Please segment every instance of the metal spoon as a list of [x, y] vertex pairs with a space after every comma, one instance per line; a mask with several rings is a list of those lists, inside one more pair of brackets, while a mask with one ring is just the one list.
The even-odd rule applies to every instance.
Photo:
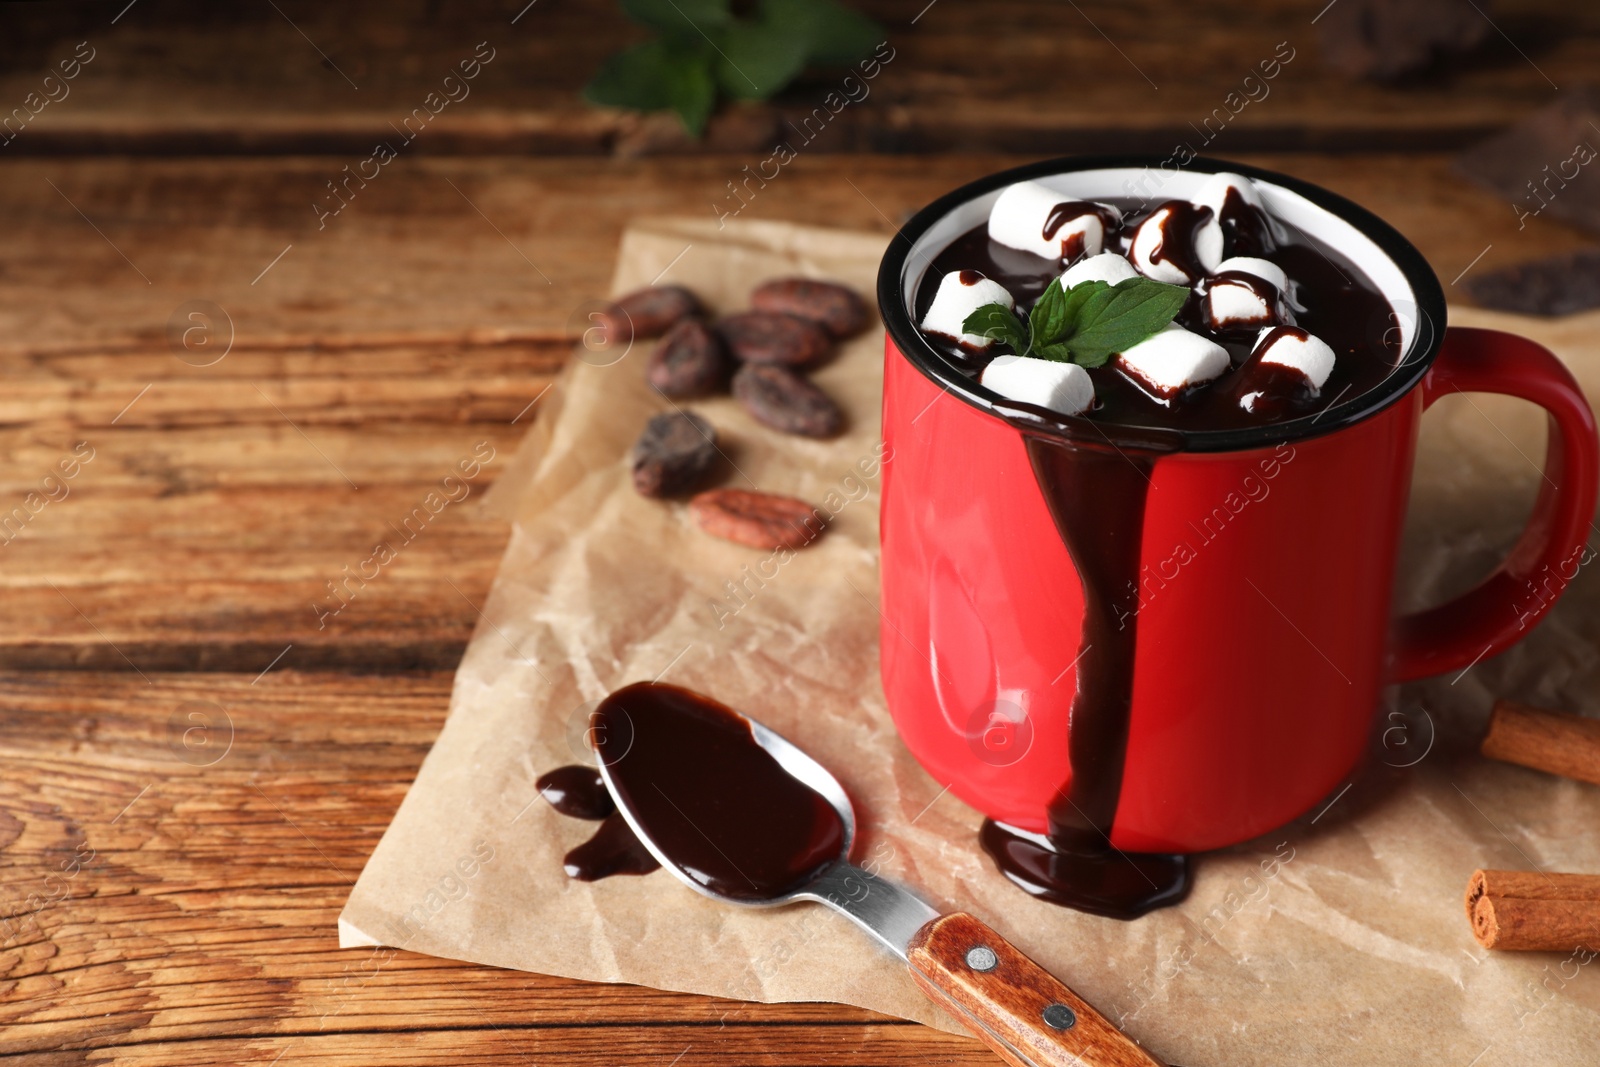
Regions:
[[979, 920], [962, 912], [942, 915], [909, 890], [848, 862], [856, 824], [850, 799], [837, 779], [805, 752], [760, 723], [732, 713], [748, 725], [752, 738], [792, 777], [828, 802], [843, 823], [843, 842], [836, 861], [798, 889], [770, 898], [742, 899], [716, 892], [683, 868], [653, 838], [628, 800], [628, 791], [616, 785], [604, 745], [598, 744], [600, 774], [618, 809], [635, 834], [662, 866], [696, 891], [725, 903], [770, 908], [800, 901], [818, 901], [842, 913], [907, 962], [912, 979], [931, 998], [1015, 1067], [1162, 1067], [1158, 1062], [1063, 984]]

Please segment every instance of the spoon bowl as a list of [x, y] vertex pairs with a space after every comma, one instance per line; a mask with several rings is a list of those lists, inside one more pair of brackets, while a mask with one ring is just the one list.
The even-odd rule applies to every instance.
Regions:
[[[854, 841], [856, 822], [853, 806], [841, 783], [825, 768], [804, 751], [768, 727], [729, 709], [729, 713], [746, 724], [755, 743], [768, 754], [784, 772], [822, 798], [837, 814], [842, 830], [842, 843], [837, 856], [837, 863], [846, 863]], [[630, 805], [617, 800], [618, 809], [641, 842], [663, 867], [693, 889], [714, 899], [748, 907], [775, 907], [803, 899], [817, 899], [804, 887], [764, 898], [741, 897], [718, 892], [679, 863], [669, 851], [657, 844]], [[619, 791], [613, 784], [612, 769], [607, 760], [602, 757], [598, 771], [615, 800]]]

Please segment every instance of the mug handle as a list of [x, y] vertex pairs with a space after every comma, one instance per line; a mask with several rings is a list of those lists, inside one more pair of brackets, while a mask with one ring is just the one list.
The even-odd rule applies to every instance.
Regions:
[[1553, 605], [1554, 597], [1533, 597], [1532, 608], [1519, 612], [1516, 606], [1543, 572], [1554, 571], [1562, 585], [1573, 576], [1563, 572], [1586, 545], [1600, 480], [1600, 451], [1595, 418], [1576, 380], [1553, 352], [1525, 338], [1493, 330], [1453, 327], [1447, 329], [1440, 354], [1421, 385], [1425, 409], [1443, 395], [1460, 392], [1498, 393], [1532, 401], [1548, 412], [1549, 433], [1541, 487], [1528, 524], [1502, 564], [1481, 583], [1452, 601], [1396, 619], [1390, 675], [1393, 682], [1409, 681], [1465, 667], [1512, 645]]

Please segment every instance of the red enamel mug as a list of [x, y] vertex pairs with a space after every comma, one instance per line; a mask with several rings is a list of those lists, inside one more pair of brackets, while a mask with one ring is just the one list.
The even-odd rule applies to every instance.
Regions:
[[[1160, 170], [1154, 157], [1058, 159], [996, 174], [958, 189], [917, 214], [890, 245], [879, 274], [879, 302], [887, 325], [881, 539], [882, 679], [897, 730], [921, 765], [965, 802], [1006, 827], [1044, 834], [1049, 806], [1068, 784], [1070, 721], [1084, 613], [1083, 587], [1037, 482], [1021, 432], [993, 409], [998, 398], [924, 340], [915, 326], [915, 293], [934, 255], [984, 219], [1000, 191], [1017, 180], [1038, 179], [1073, 200], [1111, 199], [1160, 188], [1155, 200], [1185, 198], [1216, 170], [1241, 172], [1257, 183], [1269, 212], [1357, 263], [1396, 312], [1374, 329], [1399, 331], [1402, 362], [1378, 387], [1314, 413], [1276, 424], [1186, 433], [1182, 449], [1154, 461], [1140, 542], [1138, 633], [1123, 771], [1109, 842], [1127, 852], [1193, 853], [1245, 841], [1300, 816], [1345, 781], [1364, 756], [1384, 685], [1464, 668], [1513, 644], [1554, 601], [1543, 596], [1528, 610], [1528, 589], [1569, 572], [1586, 542], [1600, 468], [1594, 417], [1575, 380], [1554, 354], [1527, 340], [1494, 331], [1442, 328], [1446, 310], [1441, 286], [1422, 256], [1393, 229], [1363, 208], [1311, 184], [1267, 171], [1200, 159], [1180, 171]], [[1543, 486], [1527, 528], [1500, 567], [1469, 593], [1419, 614], [1392, 619], [1391, 596], [1420, 420], [1434, 399], [1453, 392], [1502, 393], [1535, 402], [1549, 413]]]

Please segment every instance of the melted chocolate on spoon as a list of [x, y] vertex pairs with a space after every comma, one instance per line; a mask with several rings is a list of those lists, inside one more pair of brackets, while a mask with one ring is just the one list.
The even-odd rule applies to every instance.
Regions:
[[[742, 900], [769, 900], [795, 891], [840, 858], [844, 843], [844, 824], [828, 800], [792, 776], [753, 737], [749, 723], [726, 706], [694, 692], [667, 684], [641, 683], [620, 689], [602, 701], [590, 718], [590, 735], [617, 797], [656, 846], [693, 879], [719, 895]], [[607, 817], [595, 837], [566, 856], [568, 875], [586, 881], [622, 873], [646, 873], [658, 866], [618, 812]], [[610, 800], [597, 772], [587, 767], [562, 767], [539, 778], [539, 790], [564, 814], [602, 810], [592, 785]], [[649, 867], [630, 866], [628, 860], [640, 853], [651, 859]]]
[[[1392, 307], [1350, 260], [1331, 248], [1276, 237], [1268, 219], [1231, 190], [1220, 215], [1226, 256], [1269, 256], [1295, 281], [1295, 326], [1280, 330], [1313, 333], [1328, 343], [1339, 358], [1319, 393], [1299, 373], [1249, 359], [1258, 330], [1211, 332], [1205, 321], [1198, 290], [1177, 317], [1179, 324], [1227, 348], [1233, 367], [1220, 379], [1160, 402], [1118, 370], [1115, 361], [1091, 370], [1097, 401], [1086, 417], [1068, 417], [1018, 402], [1001, 405], [1024, 438], [1037, 482], [1080, 577], [1085, 605], [1068, 751], [1070, 774], [1048, 809], [1046, 843], [986, 820], [979, 841], [1006, 877], [1040, 899], [1111, 917], [1130, 918], [1183, 899], [1191, 882], [1188, 856], [1122, 853], [1109, 844], [1123, 782], [1137, 636], [1137, 584], [1147, 485], [1157, 459], [1181, 447], [1174, 430], [1238, 428], [1296, 417], [1347, 394], [1353, 398], [1378, 384], [1393, 370], [1398, 354]], [[1013, 293], [1019, 315], [1060, 275], [1061, 264], [990, 242], [984, 224], [959, 237], [932, 261], [917, 297], [919, 322], [942, 278], [951, 271], [978, 271]], [[1197, 277], [1203, 274], [1193, 254], [1193, 232], [1210, 210], [1173, 202], [1170, 238], [1157, 255]], [[929, 338], [975, 378], [992, 356]], [[1042, 433], [1041, 418], [1065, 434]], [[1139, 220], [1128, 216], [1121, 230], [1129, 233]], [[1108, 229], [1107, 249], [1118, 249]]]

